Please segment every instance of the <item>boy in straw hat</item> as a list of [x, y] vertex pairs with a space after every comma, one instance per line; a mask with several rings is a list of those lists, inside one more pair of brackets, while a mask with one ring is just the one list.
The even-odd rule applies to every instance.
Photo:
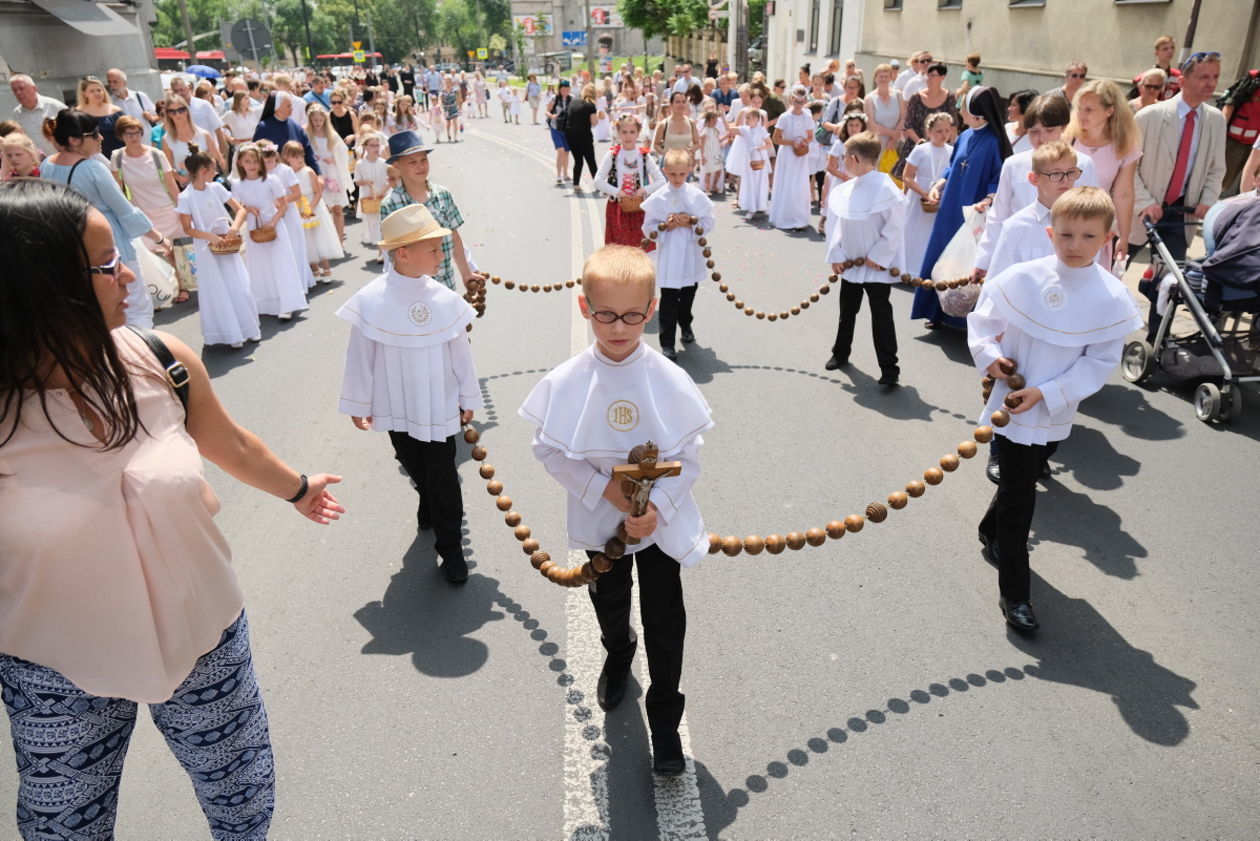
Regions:
[[452, 232], [438, 224], [426, 206], [414, 203], [385, 217], [379, 247], [391, 256], [389, 269], [357, 292], [336, 313], [352, 325], [338, 411], [350, 415], [356, 428], [387, 430], [397, 458], [411, 478], [420, 497], [417, 517], [419, 530], [433, 529], [442, 571], [451, 583], [463, 582], [469, 574], [461, 543], [462, 498], [455, 460], [455, 436], [482, 404], [467, 331], [476, 312], [458, 295], [433, 278], [443, 260], [442, 242]]

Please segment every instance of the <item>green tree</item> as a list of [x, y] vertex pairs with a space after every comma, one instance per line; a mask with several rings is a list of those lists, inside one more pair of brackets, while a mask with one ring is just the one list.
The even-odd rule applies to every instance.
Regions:
[[686, 36], [707, 24], [708, 5], [706, 0], [619, 0], [618, 7], [623, 19], [628, 26], [642, 30], [646, 37]]

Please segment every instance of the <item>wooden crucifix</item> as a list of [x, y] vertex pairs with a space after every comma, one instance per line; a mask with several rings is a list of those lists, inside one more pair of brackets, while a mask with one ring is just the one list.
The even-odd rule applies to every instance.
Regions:
[[[630, 502], [631, 506], [630, 515], [637, 517], [646, 513], [650, 493], [656, 481], [661, 478], [680, 475], [682, 467], [681, 462], [658, 462], [659, 449], [652, 441], [632, 449], [628, 455], [628, 464], [614, 466], [612, 475], [620, 481], [620, 489]], [[624, 522], [619, 529], [619, 537], [628, 545], [638, 544], [640, 540], [625, 533]]]

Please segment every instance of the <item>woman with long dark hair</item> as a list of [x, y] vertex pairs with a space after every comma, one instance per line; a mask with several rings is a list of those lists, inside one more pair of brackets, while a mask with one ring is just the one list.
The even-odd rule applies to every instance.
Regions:
[[[908, 272], [918, 271], [919, 276], [929, 279], [940, 255], [964, 222], [963, 207], [978, 203], [996, 192], [1003, 161], [1011, 155], [1011, 145], [1004, 128], [1006, 107], [992, 86], [971, 88], [966, 97], [961, 117], [968, 128], [958, 138], [949, 167], [929, 192], [929, 198], [940, 203], [922, 267], [907, 267]], [[965, 319], [949, 316], [942, 311], [936, 291], [927, 287], [915, 290], [911, 319], [925, 318], [929, 329], [943, 324], [965, 329]]]
[[[82, 195], [59, 184], [30, 180], [0, 184], [0, 265], [0, 474], [0, 675], [18, 769], [17, 828], [22, 838], [113, 838], [121, 771], [140, 702], [150, 705], [151, 717], [188, 775], [216, 840], [264, 841], [274, 804], [274, 770], [267, 720], [252, 662], [243, 599], [226, 542], [212, 520], [220, 505], [203, 475], [202, 455], [241, 481], [292, 503], [300, 514], [324, 525], [345, 511], [325, 489], [340, 478], [325, 474], [302, 477], [227, 414], [197, 354], [170, 335], [155, 334], [181, 367], [168, 370], [144, 338], [124, 326], [128, 289], [136, 279], [120, 258], [110, 223]], [[171, 387], [187, 375], [186, 406]]]
[[321, 171], [319, 163], [305, 131], [294, 121], [290, 118], [293, 112], [293, 106], [288, 96], [278, 95], [274, 92], [268, 95], [258, 124], [253, 135], [253, 141], [268, 140], [279, 150], [289, 141], [295, 141], [303, 146], [306, 165], [311, 167], [318, 175]]
[[[101, 135], [96, 118], [79, 110], [67, 108], [59, 112], [56, 118], [45, 120], [42, 130], [45, 136], [59, 151], [45, 160], [40, 168], [42, 178], [68, 185], [83, 195], [104, 217], [111, 227], [120, 258], [136, 276], [140, 275], [140, 267], [133, 241], [136, 237], [145, 236], [152, 240], [169, 256], [172, 245], [142, 211], [128, 201], [108, 167], [98, 159], [101, 149]], [[130, 286], [126, 321], [146, 328], [153, 325], [153, 302], [144, 283], [138, 282]], [[0, 263], [8, 271], [12, 271], [12, 264]]]

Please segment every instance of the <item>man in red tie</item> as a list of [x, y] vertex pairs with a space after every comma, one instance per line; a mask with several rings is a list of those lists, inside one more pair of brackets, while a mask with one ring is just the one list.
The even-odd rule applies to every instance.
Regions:
[[[1220, 55], [1216, 52], [1195, 52], [1182, 64], [1181, 92], [1171, 99], [1144, 108], [1135, 115], [1142, 134], [1142, 154], [1135, 181], [1135, 204], [1137, 219], [1131, 230], [1138, 241], [1129, 252], [1135, 256], [1145, 235], [1142, 217], [1158, 224], [1160, 235], [1175, 260], [1184, 260], [1187, 248], [1185, 220], [1188, 215], [1201, 220], [1220, 196], [1225, 169], [1226, 124], [1221, 111], [1209, 104], [1220, 77]], [[1152, 294], [1150, 337], [1158, 323]]]

